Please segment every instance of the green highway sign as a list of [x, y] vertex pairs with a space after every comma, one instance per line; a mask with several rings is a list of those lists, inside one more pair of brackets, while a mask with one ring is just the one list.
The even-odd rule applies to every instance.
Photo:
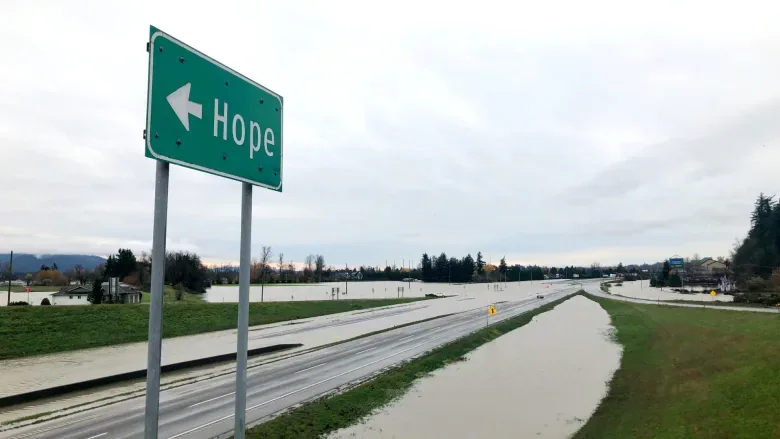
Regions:
[[148, 157], [282, 192], [283, 122], [283, 97], [257, 83], [154, 27], [150, 27], [148, 78], [147, 115], [145, 135], [146, 143], [145, 153]]

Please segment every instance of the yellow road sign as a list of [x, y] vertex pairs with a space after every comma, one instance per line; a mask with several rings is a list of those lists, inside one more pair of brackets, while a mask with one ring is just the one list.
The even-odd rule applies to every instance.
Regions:
[[496, 308], [493, 306], [489, 306], [488, 311], [489, 314], [492, 315], [496, 314], [497, 312]]
[[718, 294], [713, 290], [711, 290], [710, 293], [711, 296], [715, 296]]

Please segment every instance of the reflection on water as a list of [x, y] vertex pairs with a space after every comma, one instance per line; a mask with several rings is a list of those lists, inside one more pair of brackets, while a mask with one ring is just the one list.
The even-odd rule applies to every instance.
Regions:
[[558, 306], [552, 311], [536, 316], [531, 323], [475, 350], [465, 362], [455, 363], [418, 382], [412, 390], [393, 405], [376, 413], [362, 424], [335, 433], [330, 438], [388, 438], [425, 439], [438, 437], [487, 439], [510, 438], [566, 438], [575, 432], [591, 415], [606, 392], [606, 384], [619, 365], [622, 348], [611, 340], [612, 328], [608, 314], [596, 303], [578, 295]]

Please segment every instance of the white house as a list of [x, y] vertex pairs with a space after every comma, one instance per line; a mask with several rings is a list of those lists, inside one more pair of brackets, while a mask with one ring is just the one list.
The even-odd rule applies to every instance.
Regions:
[[[118, 282], [117, 278], [112, 278], [107, 282], [102, 282], [103, 303], [109, 303], [111, 298], [114, 298], [113, 303], [129, 304], [140, 303], [141, 299], [141, 292], [134, 286]], [[52, 305], [89, 305], [88, 297], [91, 291], [91, 287], [83, 286], [70, 286], [61, 288], [57, 293], [51, 294], [51, 299]]]
[[50, 295], [52, 305], [89, 305], [88, 296], [91, 290], [89, 288], [82, 286], [70, 286], [61, 288], [59, 291]]

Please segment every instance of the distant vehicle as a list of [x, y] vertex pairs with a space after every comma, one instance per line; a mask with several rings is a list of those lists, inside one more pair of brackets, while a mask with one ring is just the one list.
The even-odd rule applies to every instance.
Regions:
[[544, 299], [544, 295], [542, 294], [537, 294], [536, 297], [538, 299]]

